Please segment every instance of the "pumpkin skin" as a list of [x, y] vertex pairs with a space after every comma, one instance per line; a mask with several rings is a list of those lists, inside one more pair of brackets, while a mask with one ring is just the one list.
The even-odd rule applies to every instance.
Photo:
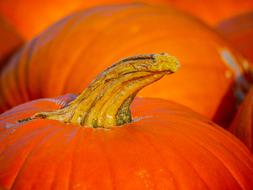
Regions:
[[[7, 21], [10, 22], [25, 39], [30, 39], [41, 32], [53, 23], [71, 13], [92, 7], [100, 5], [109, 5], [115, 3], [133, 3], [137, 0], [95, 0], [91, 1], [75, 0], [44, 0], [43, 2], [31, 0], [5, 0], [0, 2], [0, 15], [6, 18]], [[213, 26], [225, 19], [252, 10], [253, 6], [252, 0], [243, 0], [239, 4], [237, 0], [204, 0], [206, 1], [198, 0], [142, 0], [137, 2], [143, 2], [153, 4], [158, 4], [170, 6], [175, 7], [182, 10], [192, 14], [201, 19], [207, 23]]]
[[251, 89], [243, 102], [240, 106], [240, 107], [229, 129], [232, 133], [245, 143], [248, 148], [253, 152], [253, 87], [251, 87]]
[[251, 62], [252, 65], [253, 63], [253, 12], [249, 12], [244, 14], [236, 16], [222, 22], [217, 26], [217, 30], [230, 42]]
[[[28, 40], [33, 38], [52, 24], [56, 22], [69, 14], [85, 9], [101, 5], [108, 5], [116, 3], [120, 4], [124, 3], [135, 3], [135, 0], [95, 0], [91, 1], [75, 0], [56, 0], [52, 1], [50, 0], [46, 0], [42, 2], [31, 0], [8, 0], [0, 2], [0, 15], [4, 16], [10, 23], [12, 23], [23, 37]], [[145, 3], [157, 3], [166, 4], [166, 0], [145, 0]]]
[[76, 95], [67, 95], [57, 98], [36, 100], [16, 107], [0, 115], [1, 122], [0, 127], [1, 132], [0, 149], [1, 154], [0, 161], [0, 187], [7, 189], [20, 189], [30, 190], [48, 189], [52, 186], [56, 189], [117, 189], [192, 189], [196, 190], [211, 189], [215, 190], [232, 189], [243, 189], [248, 190], [252, 189], [253, 165], [252, 156], [247, 148], [232, 135], [209, 120], [185, 107], [171, 102], [159, 99], [139, 98], [133, 102], [132, 111], [135, 121], [120, 127], [113, 127], [109, 130], [88, 128], [70, 124], [65, 124], [57, 121], [37, 119], [26, 123], [18, 124], [17, 120], [27, 117], [39, 111], [52, 110], [65, 106], [70, 100], [74, 99]]
[[21, 44], [23, 40], [21, 38], [13, 28], [7, 23], [6, 23], [2, 17], [0, 17], [0, 56], [0, 70], [10, 56]]
[[221, 1], [217, 0], [207, 0], [203, 1], [199, 0], [169, 0], [170, 4], [195, 16], [201, 19], [211, 26], [217, 26], [217, 24], [231, 17], [245, 13], [251, 11], [253, 8], [253, 1], [249, 0], [245, 0], [241, 1], [240, 2], [239, 4], [237, 0], [225, 0]]
[[138, 95], [144, 97], [156, 97], [175, 101], [183, 104], [223, 125], [229, 121], [235, 111], [236, 99], [235, 94], [241, 94], [237, 87], [245, 84], [242, 74], [240, 65], [242, 61], [230, 47], [215, 33], [199, 21], [173, 9], [137, 4], [116, 6], [103, 6], [69, 16], [50, 28], [45, 32], [25, 45], [13, 58], [1, 74], [0, 109], [4, 110], [29, 100], [46, 97], [54, 97], [65, 93], [74, 92], [78, 93], [91, 82], [98, 73], [120, 58], [136, 54], [142, 54], [148, 52], [170, 52], [181, 60], [182, 68], [173, 79], [166, 78], [144, 89]]

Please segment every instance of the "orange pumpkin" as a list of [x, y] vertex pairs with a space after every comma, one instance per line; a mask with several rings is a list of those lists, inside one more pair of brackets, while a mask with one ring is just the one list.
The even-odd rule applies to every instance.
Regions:
[[[51, 24], [55, 22], [69, 14], [83, 9], [93, 7], [99, 5], [103, 5], [115, 3], [125, 3], [136, 2], [136, 0], [94, 0], [90, 1], [84, 0], [46, 0], [42, 1], [32, 0], [2, 0], [0, 3], [0, 15], [4, 16], [20, 33], [25, 39], [30, 39], [45, 29]], [[238, 0], [191, 0], [140, 0], [137, 2], [144, 2], [152, 4], [160, 4], [165, 5], [172, 6], [190, 13], [196, 16], [211, 25], [215, 25], [223, 20], [236, 15], [249, 11], [253, 9], [253, 0], [245, 0], [238, 2]]]
[[[55, 22], [56, 22], [71, 13], [79, 11], [83, 9], [94, 7], [100, 5], [109, 5], [115, 3], [119, 3], [137, 2], [134, 0], [94, 0], [90, 1], [84, 0], [46, 0], [42, 1], [32, 0], [5, 0], [0, 2], [0, 15], [6, 18], [9, 22], [13, 24], [22, 36], [27, 39], [31, 39], [37, 35], [48, 27]], [[157, 2], [159, 3], [168, 1], [166, 0], [145, 0], [145, 2]]]
[[245, 143], [248, 148], [253, 152], [253, 87], [251, 87], [251, 89], [243, 102], [240, 106], [240, 107], [229, 129], [232, 133]]
[[20, 37], [14, 29], [0, 17], [0, 69], [1, 69], [6, 61], [13, 52], [21, 45], [22, 41], [21, 37]]
[[239, 50], [253, 65], [253, 12], [249, 12], [244, 14], [231, 18], [220, 23], [217, 28], [219, 32]]
[[181, 103], [204, 115], [220, 123], [226, 123], [231, 117], [235, 111], [236, 99], [235, 94], [239, 99], [242, 94], [240, 87], [247, 85], [243, 78], [240, 58], [216, 33], [199, 21], [173, 9], [139, 4], [129, 4], [118, 6], [104, 6], [77, 13], [67, 17], [27, 44], [11, 61], [1, 74], [0, 83], [2, 87], [0, 95], [2, 109], [7, 109], [26, 101], [43, 97], [52, 97], [71, 92], [80, 92], [84, 86], [88, 85], [98, 73], [120, 58], [136, 54], [142, 54], [146, 52], [170, 52], [182, 61], [182, 69], [177, 73], [177, 77], [170, 80], [166, 78], [142, 91], [138, 96], [163, 98]]
[[[174, 72], [177, 68], [177, 61], [173, 58], [166, 55], [144, 55], [123, 60], [100, 75], [80, 96], [70, 95], [57, 98], [36, 100], [16, 107], [0, 115], [1, 122], [0, 127], [1, 132], [0, 145], [0, 189], [36, 190], [49, 189], [147, 189], [179, 189], [200, 190], [207, 189], [211, 190], [236, 189], [251, 190], [253, 185], [253, 158], [247, 148], [233, 136], [226, 131], [207, 119], [185, 107], [160, 99], [152, 99], [144, 98], [135, 100], [132, 109], [134, 119], [126, 124], [115, 125], [107, 121], [126, 119], [123, 115], [128, 115], [129, 105], [137, 91], [146, 85], [159, 79], [168, 73]], [[88, 122], [90, 117], [100, 119], [103, 124], [98, 126]], [[103, 110], [110, 117], [103, 117]], [[68, 123], [68, 124], [55, 120], [57, 119]], [[78, 114], [81, 118], [74, 118]], [[39, 114], [40, 111], [48, 111]], [[34, 113], [38, 113], [31, 117]]]
[[253, 1], [251, 0], [243, 0], [239, 2], [238, 1], [238, 0], [205, 0], [206, 1], [200, 0], [168, 0], [167, 2], [171, 5], [176, 7], [189, 13], [201, 19], [207, 23], [212, 26], [216, 26], [219, 23], [231, 17], [251, 11], [252, 11], [253, 7]]

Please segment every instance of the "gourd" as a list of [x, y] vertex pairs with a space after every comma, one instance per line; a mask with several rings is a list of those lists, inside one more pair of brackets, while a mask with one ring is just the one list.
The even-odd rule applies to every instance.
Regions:
[[183, 106], [162, 99], [140, 98], [134, 101], [130, 111], [130, 105], [138, 91], [167, 74], [174, 73], [178, 68], [178, 62], [175, 57], [164, 54], [153, 54], [130, 57], [122, 60], [103, 72], [78, 96], [71, 94], [56, 98], [39, 99], [18, 106], [0, 115], [0, 128], [1, 132], [0, 145], [0, 188], [5, 189], [32, 190], [49, 189], [145, 189], [171, 189], [208, 190], [238, 189], [251, 190], [253, 185], [253, 159], [247, 148], [234, 137], [217, 125], [200, 115]]
[[102, 6], [70, 15], [56, 24], [24, 46], [13, 58], [1, 73], [0, 78], [1, 91], [0, 96], [0, 109], [5, 110], [30, 100], [46, 97], [54, 97], [66, 93], [73, 92], [78, 93], [93, 80], [95, 76], [120, 58], [136, 54], [143, 54], [147, 52], [170, 52], [181, 60], [183, 66], [173, 79], [164, 78], [155, 84], [151, 85], [138, 94], [137, 96], [161, 98], [181, 103], [217, 122], [224, 125], [228, 123], [236, 109], [237, 100], [242, 99], [248, 85], [243, 75], [243, 62], [234, 50], [218, 35], [208, 27], [198, 20], [173, 9], [163, 7], [137, 4]]
[[252, 65], [253, 63], [253, 16], [253, 12], [248, 12], [231, 18], [223, 21], [217, 26], [217, 30], [232, 44], [249, 60]]
[[[131, 3], [135, 3], [137, 0], [94, 0], [90, 1], [74, 0], [46, 0], [42, 1], [26, 0], [2, 0], [0, 3], [0, 15], [7, 19], [25, 39], [31, 39], [37, 35], [51, 25], [69, 14], [82, 10], [93, 7], [101, 5], [110, 5], [114, 3], [121, 4]], [[221, 21], [229, 18], [246, 12], [252, 10], [253, 6], [252, 0], [244, 0], [239, 3], [235, 0], [204, 0], [206, 1], [198, 0], [140, 0], [136, 2], [142, 2], [152, 4], [157, 4], [174, 7], [182, 10], [192, 14], [201, 19], [210, 25], [214, 26], [221, 22]]]
[[191, 14], [201, 19], [205, 22], [211, 26], [215, 27], [216, 26], [223, 21], [235, 16], [246, 13], [252, 11], [253, 7], [253, 2], [250, 0], [243, 0], [239, 5], [238, 1], [234, 0], [226, 0], [222, 1], [216, 0], [204, 0], [206, 1], [198, 0], [168, 0], [172, 6], [174, 6]]

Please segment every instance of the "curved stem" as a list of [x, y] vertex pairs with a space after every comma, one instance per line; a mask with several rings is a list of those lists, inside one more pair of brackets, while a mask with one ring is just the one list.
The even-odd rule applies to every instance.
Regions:
[[132, 121], [130, 106], [136, 94], [144, 87], [162, 78], [166, 74], [175, 72], [178, 68], [179, 64], [176, 58], [167, 54], [161, 53], [163, 54], [151, 54], [135, 56], [124, 59], [116, 63], [101, 73], [97, 77], [77, 98], [68, 104], [68, 106], [58, 110], [50, 112], [43, 112], [35, 114], [32, 118], [43, 118], [57, 120], [69, 123], [78, 124], [84, 126], [109, 128], [116, 125], [121, 125]]

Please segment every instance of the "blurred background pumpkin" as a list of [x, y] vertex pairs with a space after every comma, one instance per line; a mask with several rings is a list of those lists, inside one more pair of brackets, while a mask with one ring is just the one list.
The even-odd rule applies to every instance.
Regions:
[[23, 41], [23, 39], [19, 36], [18, 32], [13, 29], [0, 15], [0, 69], [2, 68], [5, 63], [14, 51], [19, 47], [20, 47]]
[[229, 19], [222, 22], [217, 26], [217, 30], [232, 44], [251, 62], [251, 63], [253, 67], [253, 12], [249, 12], [235, 17], [229, 18]]
[[2, 0], [0, 3], [0, 15], [4, 17], [21, 35], [23, 38], [30, 39], [41, 32], [49, 26], [55, 22], [71, 13], [84, 9], [101, 5], [107, 5], [115, 3], [119, 3], [142, 2], [153, 4], [160, 4], [174, 7], [192, 14], [201, 19], [207, 23], [213, 26], [225, 19], [234, 16], [250, 11], [253, 7], [253, 0], [243, 0], [239, 2], [238, 0], [191, 0], [119, 0], [91, 0], [93, 1], [85, 0], [46, 0], [42, 1], [34, 0]]

